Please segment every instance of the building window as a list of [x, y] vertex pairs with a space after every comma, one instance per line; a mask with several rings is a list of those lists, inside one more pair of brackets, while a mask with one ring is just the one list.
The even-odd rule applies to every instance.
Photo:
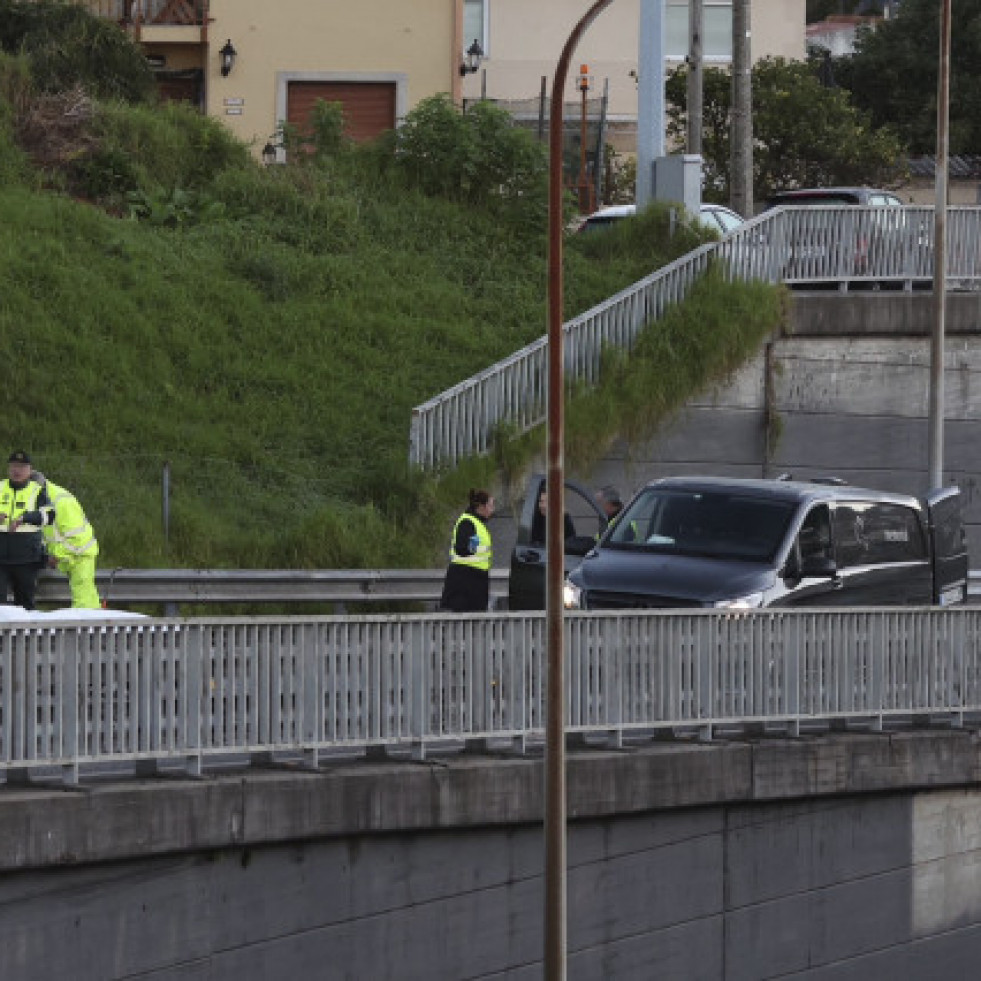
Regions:
[[464, 0], [463, 15], [463, 55], [475, 40], [477, 40], [485, 57], [489, 55], [489, 48], [487, 32], [487, 12], [488, 0]]
[[[703, 58], [707, 61], [732, 61], [732, 0], [703, 0], [703, 35], [702, 42]], [[665, 35], [666, 57], [672, 60], [683, 60], [689, 54], [689, 4], [683, 0], [669, 0], [666, 9]]]

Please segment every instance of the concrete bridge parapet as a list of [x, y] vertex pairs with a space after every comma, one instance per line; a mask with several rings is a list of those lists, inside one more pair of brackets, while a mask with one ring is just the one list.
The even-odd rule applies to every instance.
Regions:
[[[541, 759], [460, 755], [429, 763], [348, 761], [313, 772], [232, 773], [208, 779], [93, 783], [80, 792], [0, 789], [0, 904], [0, 977], [107, 979], [140, 976], [220, 979], [541, 977], [543, 765]], [[959, 976], [969, 976], [981, 950], [981, 852], [979, 844], [981, 742], [975, 732], [930, 730], [872, 734], [845, 733], [802, 739], [765, 738], [707, 744], [656, 742], [617, 752], [586, 748], [569, 753], [569, 978], [762, 978], [797, 971], [802, 978], [926, 978], [938, 958]]]

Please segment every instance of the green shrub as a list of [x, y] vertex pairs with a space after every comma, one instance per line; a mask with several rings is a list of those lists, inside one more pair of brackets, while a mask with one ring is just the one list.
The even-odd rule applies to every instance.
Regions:
[[281, 126], [281, 142], [289, 162], [294, 165], [317, 163], [322, 164], [348, 150], [352, 144], [344, 134], [344, 116], [342, 103], [316, 99], [308, 123], [308, 129], [302, 130], [294, 124], [284, 122]]
[[28, 181], [30, 172], [25, 155], [16, 144], [15, 137], [16, 122], [31, 99], [31, 81], [29, 67], [25, 58], [12, 56], [0, 53], [0, 184], [6, 185]]
[[133, 102], [144, 102], [153, 99], [155, 88], [152, 73], [139, 47], [112, 21], [89, 13], [82, 5], [51, 0], [0, 0], [0, 50], [13, 54], [25, 54], [29, 60], [34, 81], [40, 91], [57, 92], [80, 84], [93, 96]]
[[397, 162], [411, 184], [428, 194], [474, 205], [487, 205], [497, 201], [522, 200], [525, 207], [538, 205], [534, 211], [540, 218], [542, 205], [547, 203], [547, 152], [527, 131], [515, 126], [509, 114], [485, 102], [478, 103], [463, 114], [446, 95], [438, 95], [421, 101], [407, 116], [397, 135]]
[[[112, 172], [135, 182], [131, 187], [115, 186], [121, 191], [151, 191], [160, 188], [170, 191], [176, 188], [197, 189], [207, 185], [226, 169], [255, 166], [246, 147], [216, 120], [203, 115], [190, 105], [174, 102], [158, 107], [131, 106], [110, 102], [100, 106], [93, 120], [93, 130], [99, 148], [92, 155], [92, 168], [98, 169], [99, 161], [110, 161]], [[116, 161], [130, 160], [129, 169], [117, 168]]]
[[159, 226], [172, 227], [216, 221], [226, 217], [224, 204], [203, 192], [190, 192], [178, 187], [169, 192], [148, 193], [143, 191], [130, 192], [127, 198], [130, 216]]

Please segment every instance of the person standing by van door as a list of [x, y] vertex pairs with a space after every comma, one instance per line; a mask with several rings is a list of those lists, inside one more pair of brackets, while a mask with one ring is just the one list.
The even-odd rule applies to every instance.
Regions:
[[623, 503], [619, 491], [612, 485], [607, 485], [596, 492], [595, 498], [606, 516], [607, 520], [607, 527], [613, 524], [623, 509]]
[[483, 612], [487, 610], [489, 599], [489, 574], [493, 557], [491, 536], [486, 524], [494, 512], [494, 499], [486, 490], [470, 489], [467, 509], [458, 519], [452, 532], [449, 553], [450, 561], [445, 577], [440, 608], [454, 612]]
[[9, 589], [13, 594], [13, 603], [28, 610], [34, 609], [38, 573], [45, 563], [45, 551], [41, 529], [23, 525], [23, 516], [47, 502], [42, 485], [33, 478], [30, 456], [24, 451], [19, 450], [10, 454], [8, 461], [8, 478], [0, 482], [0, 576], [0, 602], [6, 603]]

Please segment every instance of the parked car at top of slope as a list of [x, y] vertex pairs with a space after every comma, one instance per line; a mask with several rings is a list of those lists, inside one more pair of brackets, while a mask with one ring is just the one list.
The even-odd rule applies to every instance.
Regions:
[[734, 211], [722, 205], [704, 202], [700, 205], [699, 218], [702, 224], [711, 229], [717, 231], [724, 236], [735, 230], [744, 223], [744, 219]]
[[818, 188], [792, 189], [774, 193], [766, 201], [766, 209], [783, 205], [808, 206], [873, 206], [900, 207], [903, 203], [900, 198], [892, 192], [865, 187], [828, 187]]
[[[721, 205], [704, 202], [700, 205], [698, 220], [703, 226], [724, 236], [739, 227], [744, 221], [737, 213]], [[636, 215], [636, 204], [613, 205], [602, 208], [585, 218], [576, 229], [580, 232], [595, 231]]]
[[[822, 283], [837, 288], [843, 283], [855, 282], [877, 287], [891, 284], [899, 288], [904, 282], [921, 281], [929, 277], [930, 250], [928, 232], [917, 223], [912, 224], [900, 198], [890, 191], [866, 187], [828, 187], [795, 189], [778, 192], [768, 197], [764, 212], [782, 206], [810, 209], [799, 215], [791, 215], [789, 227], [784, 237], [786, 253], [781, 264], [782, 277], [793, 285], [811, 288]], [[844, 224], [838, 210], [842, 208], [859, 209]]]
[[966, 600], [968, 561], [958, 488], [936, 490], [923, 501], [911, 496], [821, 482], [675, 477], [652, 482], [640, 491], [566, 582], [566, 606], [593, 610], [616, 608], [747, 608], [777, 606], [951, 605]]

